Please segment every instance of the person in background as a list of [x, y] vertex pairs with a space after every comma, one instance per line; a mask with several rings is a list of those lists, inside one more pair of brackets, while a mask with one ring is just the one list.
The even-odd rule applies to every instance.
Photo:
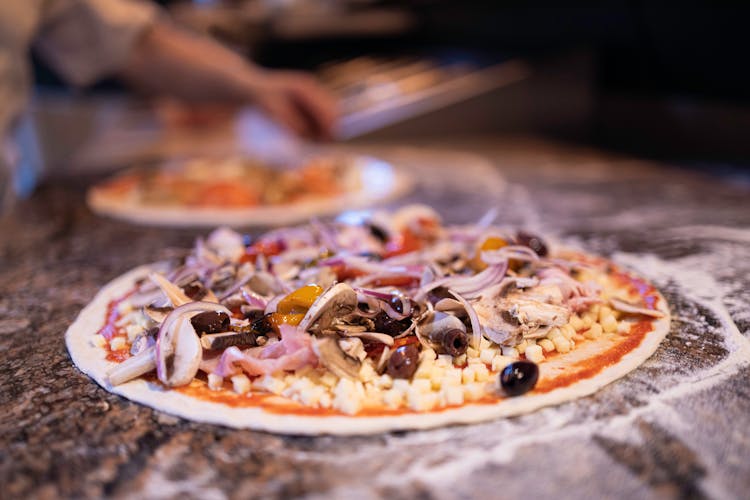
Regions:
[[28, 193], [33, 186], [39, 159], [34, 157], [33, 132], [26, 110], [31, 86], [30, 54], [31, 48], [67, 82], [76, 87], [87, 86], [105, 77], [116, 76], [135, 89], [151, 94], [169, 96], [189, 102], [255, 104], [276, 121], [302, 136], [315, 139], [332, 138], [337, 116], [335, 100], [310, 76], [299, 72], [264, 70], [209, 38], [191, 33], [172, 24], [157, 6], [141, 0], [25, 0], [0, 2], [0, 165], [0, 199], [13, 183], [16, 191]]

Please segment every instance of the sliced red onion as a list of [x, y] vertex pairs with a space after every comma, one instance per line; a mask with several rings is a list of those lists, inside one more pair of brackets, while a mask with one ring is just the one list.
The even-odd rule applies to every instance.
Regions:
[[332, 267], [341, 265], [367, 273], [380, 273], [388, 268], [380, 263], [373, 262], [361, 256], [353, 255], [340, 255], [319, 261], [319, 265]]
[[472, 330], [472, 337], [471, 344], [474, 349], [479, 349], [482, 335], [482, 331], [478, 316], [473, 308], [465, 298], [455, 292], [449, 291], [464, 307], [469, 317]]
[[159, 288], [155, 288], [155, 289], [149, 292], [145, 293], [138, 293], [134, 294], [128, 299], [131, 305], [135, 308], [139, 308], [147, 306], [152, 304], [160, 299], [165, 302], [166, 300], [163, 293]]
[[371, 318], [376, 316], [380, 311], [380, 301], [375, 297], [365, 293], [361, 290], [357, 290], [357, 299], [359, 304], [367, 304], [369, 310], [363, 311], [360, 309], [357, 310], [357, 314], [361, 316]]
[[662, 318], [664, 315], [661, 311], [653, 309], [649, 309], [640, 305], [630, 303], [621, 299], [615, 298], [611, 298], [609, 301], [613, 308], [619, 311], [630, 314], [638, 314], [656, 318]]
[[269, 301], [268, 302], [264, 310], [264, 314], [268, 314], [276, 312], [278, 304], [285, 296], [285, 294], [281, 294], [276, 296]]
[[410, 316], [411, 310], [411, 304], [409, 300], [402, 297], [395, 295], [401, 300], [403, 312], [401, 314], [397, 311], [391, 306], [389, 302], [383, 302], [383, 309], [390, 318], [398, 320], [402, 320]]
[[176, 268], [166, 275], [166, 277], [170, 282], [177, 283], [181, 280], [193, 274], [198, 275], [192, 266], [184, 265]]
[[215, 303], [199, 301], [187, 303], [177, 307], [168, 314], [160, 326], [155, 345], [155, 352], [157, 364], [157, 374], [160, 380], [166, 380], [167, 375], [166, 364], [166, 358], [174, 352], [173, 339], [173, 328], [176, 322], [180, 319], [191, 313], [195, 313], [211, 311], [222, 312], [231, 316], [231, 312], [225, 307]]
[[333, 251], [337, 251], [339, 248], [335, 234], [329, 227], [316, 218], [312, 218], [310, 221], [310, 225], [317, 235], [322, 245], [327, 248]]
[[438, 279], [422, 287], [415, 296], [416, 300], [423, 300], [427, 293], [441, 286], [462, 294], [468, 294], [473, 295], [480, 291], [501, 281], [507, 271], [507, 261], [503, 261], [499, 263], [491, 265], [484, 270], [470, 277], [462, 276], [450, 276]]
[[512, 259], [526, 261], [539, 261], [539, 256], [531, 248], [519, 245], [509, 245], [496, 250], [486, 250], [481, 252], [481, 257], [484, 262], [488, 264], [494, 264], [504, 260]]
[[253, 274], [249, 274], [249, 275], [245, 277], [240, 279], [230, 286], [225, 292], [220, 295], [218, 299], [220, 302], [226, 299], [237, 292], [242, 287], [247, 284], [247, 283], [253, 276]]
[[407, 253], [393, 256], [382, 261], [382, 264], [388, 266], [400, 266], [419, 265], [424, 259], [422, 252], [418, 251], [413, 251]]
[[242, 286], [240, 289], [240, 293], [247, 303], [251, 307], [264, 310], [267, 306], [268, 302], [266, 298], [254, 292], [246, 287]]
[[[358, 292], [358, 297], [371, 297], [377, 299], [378, 303], [378, 308], [384, 310], [389, 317], [398, 320], [403, 320], [411, 315], [411, 302], [408, 297], [399, 294], [383, 292], [376, 290], [360, 288], [354, 290]], [[402, 312], [400, 313], [389, 304], [393, 297], [398, 297], [402, 304]], [[361, 302], [367, 302], [370, 306], [370, 302], [366, 300], [361, 300]]]
[[376, 299], [384, 301], [390, 300], [394, 296], [390, 293], [373, 289], [361, 288], [355, 288], [355, 291], [364, 295], [376, 298]]
[[492, 207], [478, 220], [474, 227], [480, 230], [484, 230], [488, 228], [495, 220], [499, 214], [499, 209], [496, 207]]
[[464, 282], [451, 287], [454, 291], [461, 294], [467, 298], [473, 298], [479, 295], [486, 288], [501, 282], [507, 272], [508, 266], [507, 262], [502, 262], [487, 269], [493, 269], [493, 272], [484, 277], [482, 281], [478, 280], [473, 280], [469, 282]]

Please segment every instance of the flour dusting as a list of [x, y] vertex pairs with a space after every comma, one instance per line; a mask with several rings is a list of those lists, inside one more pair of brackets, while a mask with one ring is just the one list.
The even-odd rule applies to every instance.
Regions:
[[[689, 451], [701, 424], [685, 418], [679, 408], [696, 397], [710, 396], [712, 389], [750, 365], [750, 342], [737, 323], [748, 319], [748, 305], [736, 296], [743, 293], [738, 275], [748, 271], [746, 243], [750, 237], [750, 231], [722, 231], [712, 226], [702, 233], [695, 227], [678, 227], [662, 235], [655, 245], [681, 245], [699, 236], [711, 240], [711, 249], [669, 259], [650, 253], [614, 252], [613, 260], [647, 278], [665, 293], [672, 306], [673, 320], [670, 334], [655, 355], [634, 372], [592, 396], [523, 416], [468, 426], [458, 426], [430, 431], [390, 434], [381, 441], [364, 440], [355, 452], [319, 457], [327, 466], [363, 477], [361, 470], [356, 474], [352, 464], [362, 464], [375, 454], [383, 457], [372, 476], [377, 478], [373, 487], [388, 492], [406, 483], [418, 485], [437, 497], [442, 497], [456, 485], [480, 477], [482, 472], [496, 467], [515, 468], [531, 459], [539, 460], [539, 453], [563, 453], [580, 446], [589, 453], [600, 453], [598, 443], [616, 442], [625, 449], [637, 449], [654, 429], [667, 429], [667, 437], [685, 445]], [[724, 470], [719, 459], [700, 455], [700, 450], [692, 450], [708, 469], [703, 482], [703, 489], [718, 497], [726, 496]], [[356, 486], [345, 482], [326, 495], [343, 498], [356, 493]], [[399, 460], [406, 453], [409, 460]]]

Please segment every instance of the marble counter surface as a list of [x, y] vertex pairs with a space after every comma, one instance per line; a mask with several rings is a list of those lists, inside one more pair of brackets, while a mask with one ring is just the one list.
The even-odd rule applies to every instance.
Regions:
[[702, 171], [676, 168], [528, 139], [493, 139], [450, 145], [483, 154], [495, 167], [477, 166], [472, 158], [427, 150], [374, 149], [419, 171], [417, 189], [405, 200], [430, 202], [451, 222], [473, 220], [491, 205], [499, 207], [501, 220], [547, 234], [609, 256], [649, 278], [665, 293], [674, 315], [670, 334], [654, 356], [636, 371], [590, 397], [516, 418], [420, 432], [402, 432], [366, 437], [288, 437], [187, 422], [107, 393], [73, 366], [64, 346], [64, 330], [103, 284], [136, 265], [159, 259], [168, 248], [188, 247], [201, 230], [168, 230], [138, 227], [94, 216], [84, 205], [85, 179], [67, 180], [43, 187], [0, 222], [0, 415], [0, 481], [3, 498], [101, 497], [214, 499], [260, 497], [379, 498], [553, 497], [574, 498], [740, 498], [750, 490], [750, 277], [750, 181], [746, 178], [719, 178]]

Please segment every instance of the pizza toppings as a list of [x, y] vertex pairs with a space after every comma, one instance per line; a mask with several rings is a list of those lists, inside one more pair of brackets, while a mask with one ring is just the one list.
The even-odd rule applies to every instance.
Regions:
[[262, 347], [243, 350], [233, 346], [226, 349], [221, 356], [213, 371], [209, 371], [221, 377], [227, 377], [243, 371], [252, 376], [263, 375], [286, 371], [293, 371], [308, 366], [316, 364], [318, 359], [313, 349], [313, 337], [296, 327], [288, 325], [280, 325], [280, 340]]
[[207, 311], [197, 314], [190, 319], [190, 322], [196, 332], [200, 335], [213, 334], [227, 331], [229, 327], [230, 321], [229, 315], [223, 312], [218, 311]]
[[222, 350], [232, 346], [245, 347], [252, 347], [258, 345], [257, 336], [250, 328], [237, 331], [233, 331], [221, 333], [205, 334], [200, 337], [200, 341], [203, 348], [207, 350]]
[[185, 161], [170, 162], [150, 168], [140, 168], [127, 171], [96, 187], [93, 193], [99, 197], [136, 203], [142, 206], [162, 207], [181, 206], [201, 208], [244, 208], [262, 205], [277, 205], [327, 199], [358, 189], [362, 181], [360, 170], [347, 158], [321, 157], [307, 160], [297, 165], [275, 165], [242, 158], [197, 158]]
[[121, 384], [151, 372], [156, 369], [155, 350], [155, 346], [151, 346], [143, 351], [125, 360], [110, 371], [107, 376], [109, 383], [114, 386]]
[[416, 371], [418, 366], [419, 351], [415, 344], [409, 344], [398, 347], [389, 357], [386, 371], [387, 375], [395, 379], [410, 379]]
[[337, 376], [346, 378], [357, 379], [361, 366], [360, 360], [344, 351], [341, 347], [341, 341], [331, 336], [326, 336], [316, 340], [314, 344], [314, 350], [318, 357], [319, 362]]
[[503, 390], [508, 396], [519, 396], [533, 389], [537, 382], [539, 377], [539, 369], [537, 365], [529, 361], [516, 361], [506, 366], [502, 371], [500, 375], [500, 383]]
[[548, 252], [547, 247], [541, 238], [535, 235], [528, 233], [524, 231], [518, 231], [516, 238], [519, 244], [526, 246], [532, 249], [535, 253], [541, 257], [547, 256]]
[[440, 311], [433, 311], [424, 315], [415, 328], [415, 332], [419, 340], [428, 347], [433, 349], [439, 354], [448, 354], [454, 357], [460, 356], [465, 353], [469, 343], [466, 325], [455, 315]]
[[[238, 394], [261, 392], [279, 395], [306, 405], [354, 413], [371, 406], [424, 411], [489, 398], [513, 396], [532, 391], [539, 376], [539, 365], [586, 342], [628, 334], [633, 314], [656, 315], [655, 310], [625, 302], [636, 297], [611, 292], [613, 284], [604, 269], [574, 254], [558, 254], [537, 236], [490, 226], [486, 220], [474, 226], [443, 226], [433, 210], [409, 208], [392, 215], [378, 214], [358, 224], [316, 222], [308, 226], [276, 230], [251, 241], [228, 229], [221, 229], [199, 242], [181, 265], [154, 274], [121, 304], [120, 333], [107, 343], [112, 350], [142, 345], [109, 373], [110, 384], [123, 383], [155, 369], [159, 380], [168, 387], [177, 387], [207, 378], [210, 389], [223, 391], [227, 380]], [[149, 344], [147, 332], [159, 328], [154, 345]], [[186, 290], [186, 286], [201, 291], [200, 300]]]
[[615, 310], [630, 314], [643, 315], [658, 318], [664, 315], [659, 311], [651, 309], [616, 298], [611, 298], [609, 302]]

